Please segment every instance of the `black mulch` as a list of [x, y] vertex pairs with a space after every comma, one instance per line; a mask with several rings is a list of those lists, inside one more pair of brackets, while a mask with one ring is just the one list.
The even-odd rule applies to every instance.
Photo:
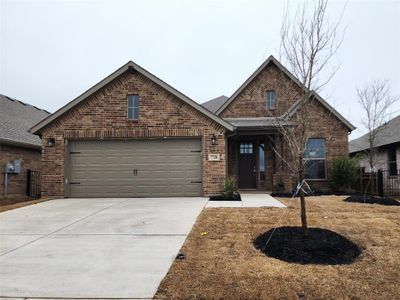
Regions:
[[236, 194], [235, 196], [229, 198], [224, 195], [217, 195], [211, 196], [209, 200], [212, 201], [241, 201], [241, 197], [240, 194]]
[[[348, 195], [349, 193], [337, 191], [335, 192], [326, 192], [318, 191], [314, 191], [308, 194], [305, 194], [305, 197], [316, 196], [331, 195], [335, 195], [339, 196], [344, 195]], [[272, 195], [270, 196], [277, 197], [283, 197], [288, 198], [293, 196], [293, 193], [275, 192], [274, 192], [270, 194]]]
[[341, 235], [329, 230], [320, 228], [308, 228], [308, 233], [307, 237], [303, 237], [303, 229], [300, 227], [278, 227], [274, 233], [266, 247], [266, 243], [273, 231], [272, 229], [258, 236], [253, 242], [255, 248], [259, 250], [268, 256], [292, 263], [309, 264], [335, 265], [342, 264], [351, 264], [362, 253], [356, 244]]
[[373, 204], [385, 205], [392, 206], [400, 206], [400, 201], [399, 201], [395, 199], [384, 197], [379, 197], [368, 195], [359, 194], [355, 194], [343, 200], [343, 201], [348, 202], [362, 203]]

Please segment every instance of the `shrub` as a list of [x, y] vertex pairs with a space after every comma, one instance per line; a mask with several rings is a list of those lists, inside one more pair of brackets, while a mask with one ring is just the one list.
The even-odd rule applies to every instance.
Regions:
[[225, 179], [224, 184], [224, 193], [223, 193], [226, 199], [230, 199], [234, 198], [238, 194], [236, 186], [236, 182], [234, 178], [227, 178], [229, 179]]
[[285, 188], [284, 184], [281, 178], [279, 181], [275, 186], [275, 190], [278, 192], [282, 192], [286, 189]]
[[357, 181], [358, 177], [359, 164], [359, 160], [356, 158], [349, 158], [347, 157], [345, 158], [336, 159], [333, 163], [331, 174], [333, 185], [335, 189], [344, 189], [349, 190], [353, 184]]

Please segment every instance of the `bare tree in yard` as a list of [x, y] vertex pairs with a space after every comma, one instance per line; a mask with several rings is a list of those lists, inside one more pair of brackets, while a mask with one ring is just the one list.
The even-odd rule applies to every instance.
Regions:
[[[329, 63], [336, 53], [342, 41], [342, 33], [339, 37], [338, 31], [339, 21], [334, 23], [329, 22], [327, 15], [327, 0], [319, 0], [312, 3], [310, 8], [307, 1], [299, 5], [295, 14], [291, 15], [288, 10], [285, 13], [284, 20], [281, 29], [281, 40], [280, 59], [285, 62], [289, 69], [304, 87], [296, 97], [297, 105], [296, 113], [291, 115], [290, 112], [286, 115], [285, 122], [288, 121], [293, 125], [289, 126], [284, 122], [278, 121], [278, 127], [279, 131], [286, 143], [289, 157], [285, 162], [290, 170], [296, 175], [298, 182], [302, 184], [305, 178], [306, 162], [304, 155], [306, 150], [307, 142], [312, 135], [310, 124], [310, 113], [309, 108], [311, 103], [316, 96], [316, 92], [326, 85], [336, 72], [336, 70], [332, 70], [329, 76], [323, 81], [321, 73], [326, 71]], [[305, 196], [304, 190], [300, 189], [299, 192], [301, 207], [301, 221], [303, 230], [305, 237], [307, 234], [307, 222]], [[281, 156], [276, 150], [277, 155]]]
[[398, 97], [394, 97], [390, 95], [390, 90], [387, 80], [376, 80], [367, 84], [363, 87], [357, 89], [360, 104], [365, 114], [365, 118], [362, 119], [362, 124], [368, 131], [368, 149], [367, 154], [370, 170], [368, 183], [366, 187], [365, 194], [366, 195], [372, 180], [372, 175], [375, 169], [376, 160], [375, 159], [378, 143], [379, 144], [381, 136], [381, 131], [385, 123], [390, 116], [390, 108], [396, 101], [400, 101]]

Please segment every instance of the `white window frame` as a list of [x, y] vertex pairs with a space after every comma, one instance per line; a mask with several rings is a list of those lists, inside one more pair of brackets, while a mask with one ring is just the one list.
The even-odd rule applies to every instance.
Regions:
[[[127, 119], [130, 120], [138, 120], [139, 118], [139, 117], [140, 109], [139, 111], [140, 103], [139, 105], [140, 100], [139, 95], [135, 94], [129, 94], [127, 98]], [[137, 98], [137, 106], [135, 106], [135, 102], [134, 100], [135, 98], [133, 100], [133, 106], [131, 106], [129, 105], [129, 101], [130, 97], [138, 97]], [[132, 118], [129, 117], [129, 111], [132, 110]], [[135, 119], [135, 111], [137, 111], [137, 116]]]
[[[266, 106], [268, 110], [275, 110], [276, 108], [276, 104], [277, 94], [275, 90], [267, 90], [266, 93]], [[271, 105], [272, 95], [276, 96], [275, 97], [274, 100], [274, 104], [273, 106]]]

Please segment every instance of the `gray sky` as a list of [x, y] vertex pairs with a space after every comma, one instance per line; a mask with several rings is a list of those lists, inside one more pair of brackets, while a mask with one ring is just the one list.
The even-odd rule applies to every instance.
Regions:
[[[134, 61], [196, 101], [200, 103], [223, 94], [230, 96], [271, 53], [278, 58], [280, 25], [282, 20], [284, 1], [230, 0], [222, 1], [165, 1], [32, 1], [0, 0], [0, 93], [13, 97], [53, 112], [76, 97], [129, 60]], [[343, 43], [334, 62], [340, 64], [340, 68], [332, 81], [319, 93], [359, 129], [352, 133], [351, 138], [357, 137], [365, 132], [360, 123], [362, 117], [357, 100], [356, 88], [373, 79], [387, 78], [393, 95], [400, 95], [400, 1], [351, 1], [347, 3], [341, 26], [346, 29]], [[329, 17], [334, 20], [340, 17], [345, 1], [331, 1], [329, 5]], [[400, 114], [400, 102], [393, 107], [393, 115]]]

